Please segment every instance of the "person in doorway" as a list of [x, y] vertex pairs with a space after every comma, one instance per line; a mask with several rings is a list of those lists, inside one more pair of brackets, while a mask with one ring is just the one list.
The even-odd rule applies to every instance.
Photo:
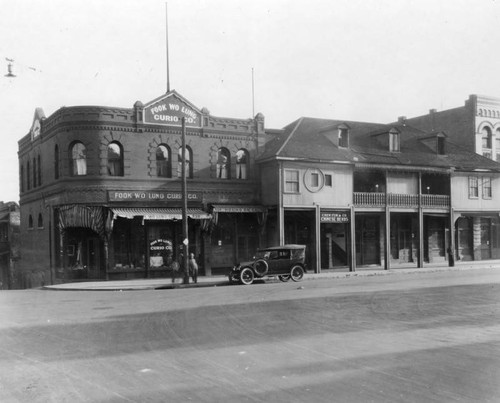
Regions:
[[189, 274], [192, 278], [194, 283], [197, 283], [198, 269], [198, 265], [195, 259], [194, 254], [195, 253], [190, 253], [188, 264], [189, 268]]

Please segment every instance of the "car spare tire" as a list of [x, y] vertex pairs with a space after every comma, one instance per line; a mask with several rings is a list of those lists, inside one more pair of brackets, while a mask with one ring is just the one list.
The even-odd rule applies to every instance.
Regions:
[[263, 276], [267, 274], [269, 267], [269, 266], [266, 260], [262, 259], [260, 259], [256, 261], [254, 265], [254, 269], [255, 273], [259, 276]]

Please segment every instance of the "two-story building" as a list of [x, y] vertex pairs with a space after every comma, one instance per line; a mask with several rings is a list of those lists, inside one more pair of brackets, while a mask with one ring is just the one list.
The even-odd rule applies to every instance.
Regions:
[[403, 123], [391, 125], [322, 119], [301, 118], [277, 132], [258, 159], [262, 176], [262, 203], [268, 207], [268, 233], [276, 243], [299, 243], [308, 245], [308, 262], [315, 271], [349, 267], [351, 271], [358, 267], [422, 267], [426, 264], [454, 264], [455, 259], [463, 260], [497, 258], [499, 231], [500, 197], [498, 183], [500, 179], [500, 164], [465, 149], [449, 140], [446, 132], [425, 132]]
[[[223, 118], [212, 116], [206, 108], [199, 109], [175, 91], [171, 91], [148, 103], [136, 102], [132, 108], [89, 106], [62, 107], [47, 118], [41, 109], [36, 109], [31, 131], [19, 141], [20, 197], [22, 243], [21, 270], [26, 273], [34, 267], [41, 271], [46, 282], [82, 279], [104, 279], [166, 276], [166, 255], [176, 259], [184, 241], [182, 237], [182, 165], [186, 169], [189, 239], [189, 249], [197, 258], [203, 274], [223, 273], [239, 259], [248, 258], [262, 242], [267, 209], [260, 204], [259, 172], [254, 161], [264, 142], [264, 118], [260, 113], [250, 119]], [[184, 135], [186, 153], [182, 155], [182, 118], [186, 121]]]
[[19, 234], [20, 220], [19, 205], [14, 202], [0, 202], [0, 289], [11, 289], [15, 283], [16, 267], [17, 261], [19, 258], [19, 249], [20, 243]]

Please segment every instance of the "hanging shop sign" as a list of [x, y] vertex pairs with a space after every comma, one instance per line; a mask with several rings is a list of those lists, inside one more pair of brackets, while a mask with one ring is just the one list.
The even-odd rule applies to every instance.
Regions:
[[[127, 201], [125, 202], [136, 201], [140, 202], [151, 201], [149, 202], [158, 201], [182, 201], [182, 192], [153, 191], [123, 191], [108, 191], [108, 200], [114, 202]], [[188, 192], [187, 197], [188, 201], [197, 202], [202, 202], [202, 192]]]
[[321, 211], [320, 214], [320, 222], [323, 223], [349, 223], [350, 221], [348, 212], [332, 211]]
[[168, 96], [152, 102], [151, 104], [145, 106], [144, 111], [144, 123], [162, 125], [174, 125], [181, 126], [183, 116], [186, 122], [186, 126], [193, 127], [201, 127], [201, 113], [192, 106], [174, 94], [169, 94]]

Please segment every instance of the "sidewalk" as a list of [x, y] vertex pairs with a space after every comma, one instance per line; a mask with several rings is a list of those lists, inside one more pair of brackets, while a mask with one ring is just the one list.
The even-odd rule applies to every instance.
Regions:
[[[98, 291], [117, 291], [140, 290], [175, 289], [202, 287], [212, 287], [229, 285], [227, 276], [209, 276], [211, 277], [199, 276], [198, 283], [194, 284], [190, 278], [190, 284], [182, 284], [182, 280], [178, 280], [173, 285], [170, 278], [148, 279], [140, 279], [116, 281], [103, 281], [67, 283], [45, 286], [41, 289], [50, 290]], [[500, 269], [500, 260], [491, 260], [486, 262], [484, 261], [460, 263], [453, 267], [441, 265], [437, 266], [427, 266], [423, 268], [398, 268], [387, 270], [382, 270], [379, 268], [358, 268], [355, 272], [341, 271], [325, 271], [321, 273], [306, 273], [303, 281], [311, 280], [365, 276], [374, 276], [404, 274], [425, 273], [443, 271], [449, 271], [466, 270], [483, 268]]]

